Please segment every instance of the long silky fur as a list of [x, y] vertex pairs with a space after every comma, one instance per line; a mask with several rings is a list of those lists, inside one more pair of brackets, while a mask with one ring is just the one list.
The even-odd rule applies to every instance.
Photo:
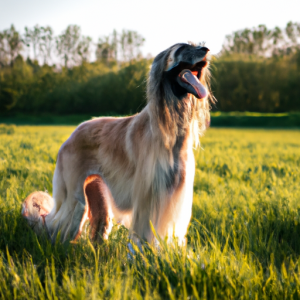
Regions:
[[[124, 118], [99, 118], [82, 123], [62, 146], [59, 152], [53, 180], [53, 196], [55, 204], [50, 214], [45, 218], [46, 225], [54, 241], [59, 230], [63, 240], [72, 239], [77, 236], [79, 225], [85, 212], [86, 201], [83, 189], [85, 179], [92, 174], [99, 174], [107, 185], [111, 193], [109, 198], [110, 208], [116, 220], [122, 223], [130, 229], [131, 236], [153, 241], [153, 236], [150, 225], [150, 220], [159, 235], [170, 237], [175, 236], [183, 243], [191, 215], [194, 173], [195, 169], [192, 145], [198, 145], [199, 139], [209, 122], [209, 102], [207, 98], [199, 100], [190, 94], [183, 100], [178, 100], [173, 93], [171, 87], [164, 77], [164, 73], [170, 54], [179, 45], [175, 45], [161, 53], [155, 58], [149, 76], [147, 86], [147, 105], [139, 114]], [[209, 89], [209, 72], [207, 67], [201, 79], [202, 83]]]
[[[156, 113], [154, 117], [158, 122], [161, 133], [165, 142], [165, 146], [170, 150], [174, 145], [177, 137], [182, 134], [185, 129], [191, 125], [193, 132], [193, 138], [196, 148], [199, 144], [199, 134], [201, 137], [210, 121], [209, 107], [210, 109], [209, 102], [206, 98], [200, 101], [194, 96], [190, 94], [190, 102], [186, 101], [181, 101], [174, 96], [169, 82], [163, 80], [164, 72], [166, 65], [161, 62], [168, 62], [168, 58], [173, 48], [177, 48], [178, 44], [160, 53], [154, 60], [148, 80], [147, 91], [147, 95], [148, 103], [152, 102], [155, 106], [155, 111]], [[209, 92], [209, 97], [212, 102], [214, 102], [214, 98], [211, 93], [210, 88], [210, 74], [209, 67], [207, 66], [202, 77], [202, 82], [206, 87]]]

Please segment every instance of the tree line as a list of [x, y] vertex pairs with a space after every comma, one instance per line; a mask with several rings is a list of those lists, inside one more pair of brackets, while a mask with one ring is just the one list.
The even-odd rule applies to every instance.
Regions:
[[12, 67], [18, 55], [26, 56], [33, 61], [39, 62], [39, 64], [48, 65], [52, 64], [56, 62], [66, 68], [70, 68], [79, 64], [86, 62], [90, 62], [91, 52], [95, 51], [96, 60], [107, 63], [120, 60], [125, 61], [129, 61], [142, 55], [140, 49], [145, 40], [137, 31], [125, 30], [119, 33], [115, 29], [112, 34], [106, 36], [100, 37], [96, 43], [93, 42], [91, 37], [82, 35], [81, 28], [77, 25], [69, 25], [59, 36], [54, 36], [53, 29], [49, 26], [41, 26], [37, 25], [32, 28], [24, 27], [24, 33], [18, 32], [12, 24], [9, 29], [3, 30], [0, 34], [0, 67], [8, 66]]
[[265, 25], [260, 25], [251, 29], [247, 28], [242, 30], [239, 30], [229, 35], [227, 35], [220, 54], [222, 55], [226, 55], [234, 53], [240, 53], [264, 57], [273, 57], [291, 54], [296, 52], [299, 50], [300, 36], [300, 23], [289, 21], [286, 26], [286, 27], [282, 29], [278, 27], [269, 30]]
[[[130, 30], [114, 31], [109, 35], [100, 37], [95, 44], [90, 37], [82, 35], [79, 25], [70, 25], [59, 36], [55, 36], [50, 26], [26, 28], [22, 34], [16, 31], [13, 25], [8, 29], [0, 32], [0, 113], [11, 114], [17, 113], [32, 114], [48, 113], [57, 114], [90, 114], [94, 115], [113, 114], [126, 114], [138, 112], [146, 104], [145, 88], [147, 75], [152, 62], [151, 58], [142, 58], [141, 47], [145, 40], [139, 33]], [[277, 28], [269, 29], [263, 25], [234, 32], [226, 37], [221, 52], [212, 58], [211, 66], [212, 76], [212, 89], [218, 101], [213, 110], [230, 111], [246, 111], [271, 112], [300, 111], [300, 23], [289, 22], [284, 29]], [[94, 50], [95, 60], [91, 62], [91, 55]]]
[[226, 36], [222, 49], [215, 61], [213, 73], [216, 81], [213, 86], [216, 97], [219, 101], [217, 108], [222, 111], [242, 111], [275, 112], [300, 111], [300, 23], [292, 22], [288, 22], [284, 29], [277, 27], [270, 29], [264, 25], [260, 25], [250, 29], [248, 28], [234, 32], [230, 35]]

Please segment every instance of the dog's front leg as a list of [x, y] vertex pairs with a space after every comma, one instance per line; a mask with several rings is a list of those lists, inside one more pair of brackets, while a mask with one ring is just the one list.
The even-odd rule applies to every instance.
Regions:
[[145, 240], [149, 243], [152, 243], [154, 236], [153, 232], [152, 232], [150, 224], [150, 220], [151, 220], [152, 224], [155, 224], [154, 220], [152, 220], [153, 216], [151, 204], [151, 199], [146, 198], [145, 197], [143, 201], [138, 201], [135, 205], [133, 209], [132, 221], [130, 229], [130, 237], [136, 245], [137, 244], [138, 244], [140, 240]]

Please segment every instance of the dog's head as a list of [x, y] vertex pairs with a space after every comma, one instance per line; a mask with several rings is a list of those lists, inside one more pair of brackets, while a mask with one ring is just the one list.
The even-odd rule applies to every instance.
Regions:
[[170, 81], [174, 95], [175, 95], [179, 98], [185, 97], [188, 92], [192, 94], [199, 99], [205, 98], [208, 94], [208, 92], [205, 79], [206, 71], [208, 64], [206, 57], [209, 50], [208, 48], [200, 46], [196, 47], [192, 45], [186, 44], [180, 44], [172, 49], [168, 57], [167, 64], [165, 68], [165, 74], [166, 80]]
[[198, 134], [203, 132], [209, 122], [209, 110], [208, 97], [211, 96], [209, 85], [208, 55], [209, 49], [203, 46], [182, 43], [176, 44], [167, 49], [156, 56], [153, 62], [149, 76], [148, 83], [148, 101], [154, 104], [159, 126], [163, 135], [170, 145], [174, 144], [176, 136], [184, 134], [191, 124], [195, 128], [193, 131], [195, 143], [197, 144]]
[[165, 94], [172, 92], [175, 97], [180, 100], [184, 98], [189, 94], [194, 95], [197, 99], [202, 99], [208, 96], [209, 92], [208, 77], [208, 69], [207, 71], [208, 63], [207, 56], [209, 49], [203, 46], [198, 46], [190, 44], [176, 44], [157, 55], [153, 62], [150, 74], [149, 85], [153, 87], [153, 82], [156, 86], [161, 84], [159, 92], [163, 92]]

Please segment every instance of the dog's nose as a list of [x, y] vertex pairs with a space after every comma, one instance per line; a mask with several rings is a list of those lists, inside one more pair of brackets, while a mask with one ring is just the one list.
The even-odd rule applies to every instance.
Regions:
[[211, 51], [206, 47], [202, 47], [201, 50], [206, 52], [207, 53], [209, 51]]

